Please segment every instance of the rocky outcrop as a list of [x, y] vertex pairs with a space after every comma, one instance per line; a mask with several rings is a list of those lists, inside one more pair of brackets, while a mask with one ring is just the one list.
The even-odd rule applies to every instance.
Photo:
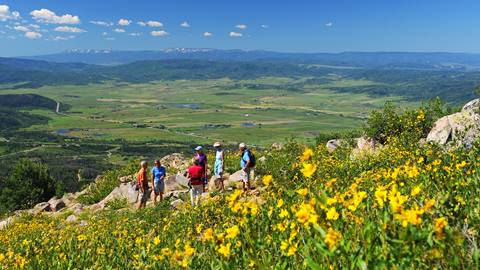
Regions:
[[191, 165], [191, 161], [185, 158], [182, 154], [178, 153], [174, 153], [163, 157], [160, 161], [163, 167], [164, 166], [168, 168], [173, 168], [175, 171], [182, 172], [182, 173], [187, 170], [187, 168]]
[[430, 142], [453, 147], [463, 146], [469, 149], [479, 137], [480, 131], [480, 99], [476, 99], [467, 103], [460, 112], [445, 116], [437, 120], [427, 137], [427, 142]]

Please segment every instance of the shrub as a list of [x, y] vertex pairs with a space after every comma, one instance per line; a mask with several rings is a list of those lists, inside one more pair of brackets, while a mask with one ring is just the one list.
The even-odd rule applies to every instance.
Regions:
[[439, 98], [422, 104], [418, 109], [408, 109], [401, 111], [399, 107], [390, 102], [387, 102], [382, 110], [375, 110], [371, 112], [369, 117], [363, 128], [365, 135], [376, 140], [384, 145], [389, 139], [399, 139], [408, 142], [416, 142], [421, 138], [425, 137], [431, 129], [435, 121], [441, 117], [451, 112], [451, 108], [445, 108], [445, 107]]

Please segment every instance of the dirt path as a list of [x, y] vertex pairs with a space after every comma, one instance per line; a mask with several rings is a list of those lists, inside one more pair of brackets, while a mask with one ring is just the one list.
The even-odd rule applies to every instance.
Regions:
[[32, 152], [40, 149], [46, 147], [46, 145], [42, 145], [32, 148], [16, 152], [7, 154], [0, 156], [0, 159], [21, 154]]

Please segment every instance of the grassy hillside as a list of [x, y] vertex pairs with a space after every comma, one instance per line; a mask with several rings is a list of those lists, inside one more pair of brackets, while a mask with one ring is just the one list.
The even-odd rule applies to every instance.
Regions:
[[317, 269], [475, 269], [480, 267], [476, 228], [480, 225], [479, 145], [469, 150], [461, 149], [449, 151], [430, 145], [419, 147], [417, 141], [431, 121], [424, 108], [403, 114], [402, 119], [402, 132], [389, 139], [385, 147], [376, 152], [352, 158], [349, 147], [331, 153], [322, 145], [287, 144], [283, 150], [273, 150], [265, 152], [266, 161], [255, 170], [260, 179], [257, 183], [257, 192], [246, 194], [239, 191], [213, 196], [196, 209], [186, 205], [178, 211], [170, 211], [167, 204], [141, 211], [109, 211], [92, 214], [86, 213], [80, 216], [87, 224], [67, 223], [63, 219], [71, 213], [64, 213], [55, 217], [25, 217], [18, 223], [0, 233], [0, 263], [7, 267], [24, 267], [34, 269], [95, 268], [236, 269], [240, 268]]

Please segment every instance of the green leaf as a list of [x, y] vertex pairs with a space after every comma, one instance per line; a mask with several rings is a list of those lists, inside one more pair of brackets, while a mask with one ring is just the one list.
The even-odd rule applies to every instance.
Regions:
[[309, 257], [306, 259], [306, 263], [309, 268], [310, 266], [310, 269], [319, 270], [323, 269]]

